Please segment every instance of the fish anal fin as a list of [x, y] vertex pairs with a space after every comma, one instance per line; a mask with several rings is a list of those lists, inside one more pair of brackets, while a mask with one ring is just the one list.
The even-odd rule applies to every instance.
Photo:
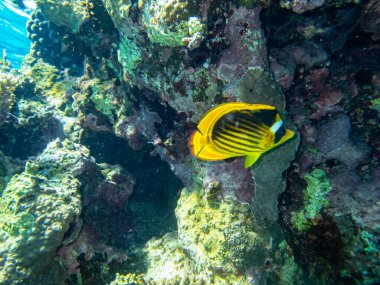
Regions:
[[252, 153], [246, 156], [245, 161], [245, 168], [247, 168], [251, 166], [258, 160], [262, 153], [258, 152], [259, 153]]

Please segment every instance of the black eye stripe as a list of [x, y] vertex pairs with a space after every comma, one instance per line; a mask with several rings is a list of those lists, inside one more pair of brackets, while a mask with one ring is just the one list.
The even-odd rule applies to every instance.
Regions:
[[274, 143], [278, 143], [282, 138], [285, 135], [286, 131], [284, 124], [282, 124], [282, 125], [276, 132], [274, 138]]

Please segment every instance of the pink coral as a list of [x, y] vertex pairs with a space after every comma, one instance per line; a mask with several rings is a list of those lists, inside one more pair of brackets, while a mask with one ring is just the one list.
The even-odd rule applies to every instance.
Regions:
[[206, 167], [204, 183], [205, 189], [207, 185], [216, 181], [221, 187], [223, 197], [230, 196], [237, 198], [240, 202], [251, 203], [253, 198], [255, 189], [255, 185], [252, 174], [251, 169], [244, 168], [244, 158], [239, 158], [229, 163], [225, 162], [212, 163], [208, 163]]
[[104, 184], [100, 187], [99, 194], [102, 199], [114, 210], [116, 211], [120, 210], [127, 205], [129, 198], [133, 192], [136, 181], [134, 177], [130, 175], [120, 174], [113, 174], [111, 180], [106, 180]]
[[84, 226], [78, 238], [72, 244], [63, 246], [59, 249], [57, 253], [68, 274], [80, 274], [79, 263], [77, 259], [83, 253], [86, 261], [90, 261], [93, 257], [95, 253], [100, 253], [104, 255], [107, 259], [107, 263], [114, 261], [121, 263], [127, 259], [127, 256], [123, 253], [117, 252], [111, 247], [100, 242], [101, 238], [98, 238], [97, 234], [94, 230], [87, 226]]
[[117, 136], [127, 139], [130, 147], [134, 150], [140, 150], [142, 147], [141, 140], [141, 136], [145, 136], [148, 140], [152, 140], [152, 139], [156, 134], [156, 129], [155, 124], [161, 124], [162, 120], [157, 113], [149, 111], [144, 105], [141, 105], [140, 109], [135, 115], [123, 118], [115, 127], [115, 132]]
[[229, 82], [235, 81], [241, 77], [249, 67], [255, 66], [264, 68], [266, 65], [266, 52], [265, 41], [261, 30], [259, 17], [261, 8], [248, 9], [244, 8], [234, 9], [233, 13], [228, 20], [225, 30], [225, 36], [230, 43], [228, 49], [223, 51], [219, 62], [219, 66], [217, 72], [219, 79]]

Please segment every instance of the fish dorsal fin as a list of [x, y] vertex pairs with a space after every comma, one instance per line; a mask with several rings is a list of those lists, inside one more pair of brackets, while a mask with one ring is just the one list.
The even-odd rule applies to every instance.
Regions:
[[256, 153], [252, 153], [246, 156], [245, 161], [245, 168], [247, 168], [251, 166], [258, 160], [262, 153], [258, 153], [260, 152]]
[[232, 111], [237, 111], [245, 109], [252, 110], [260, 110], [262, 109], [267, 110], [271, 110], [276, 109], [272, 106], [260, 104], [252, 104], [241, 102], [233, 102], [231, 103], [227, 103], [221, 104], [210, 110], [202, 117], [197, 127], [199, 132], [204, 135], [208, 135], [208, 132], [219, 119], [219, 118], [228, 113]]

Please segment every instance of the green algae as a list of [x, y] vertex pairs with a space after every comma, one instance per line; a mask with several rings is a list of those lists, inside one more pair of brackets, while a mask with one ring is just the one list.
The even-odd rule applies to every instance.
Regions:
[[5, 188], [0, 198], [0, 283], [5, 285], [12, 284], [45, 284], [42, 280], [47, 267], [51, 267], [54, 262], [55, 254], [71, 224], [76, 222], [81, 212], [80, 181], [74, 176], [80, 174], [81, 160], [89, 154], [84, 148], [69, 142], [54, 141], [48, 145], [44, 152], [34, 160], [26, 163], [24, 172], [14, 175]]
[[328, 206], [329, 203], [325, 196], [331, 189], [331, 185], [326, 174], [324, 170], [318, 169], [314, 169], [312, 172], [305, 175], [305, 179], [307, 183], [307, 187], [304, 192], [304, 208], [300, 211], [295, 213], [292, 217], [292, 222], [296, 229], [300, 231], [305, 231], [313, 224], [313, 220], [318, 216], [323, 207]]
[[380, 113], [380, 98], [376, 98], [371, 101], [371, 106], [369, 107], [375, 110]]
[[118, 51], [118, 59], [121, 64], [122, 64], [124, 73], [129, 77], [133, 76], [136, 69], [138, 65], [141, 61], [142, 60], [141, 55], [140, 48], [130, 39], [126, 36], [124, 36], [121, 40]]
[[[49, 103], [57, 109], [68, 103], [69, 95], [72, 91], [72, 82], [66, 78], [65, 74], [59, 71], [56, 67], [45, 62], [41, 60], [37, 60], [28, 68], [24, 63], [21, 71], [24, 77], [30, 78], [35, 85], [35, 93], [41, 97], [46, 99]], [[31, 58], [26, 58], [26, 60], [31, 60]]]
[[103, 3], [108, 13], [111, 17], [116, 27], [117, 28], [121, 28], [123, 24], [126, 20], [128, 17], [130, 9], [133, 3], [129, 0], [102, 0]]
[[46, 18], [51, 21], [60, 26], [64, 26], [70, 29], [74, 33], [79, 32], [81, 25], [90, 17], [88, 1], [78, 0], [67, 0], [63, 1], [59, 0], [36, 0], [36, 4], [41, 10]]
[[375, 254], [379, 253], [379, 246], [377, 242], [376, 244], [376, 240], [379, 238], [374, 235], [368, 232], [369, 231], [362, 230], [360, 233], [360, 239], [362, 240], [364, 247], [364, 251], [369, 254], [375, 253], [373, 254]]
[[15, 97], [14, 93], [13, 93], [18, 85], [18, 82], [19, 78], [9, 73], [4, 72], [0, 70], [0, 127], [4, 121], [7, 117], [12, 107], [15, 102]]
[[[199, 187], [191, 191], [183, 188], [177, 205], [176, 212], [178, 223], [178, 232], [170, 232], [159, 238], [153, 238], [144, 246], [144, 253], [145, 267], [141, 276], [146, 284], [227, 284], [226, 280], [232, 284], [250, 284], [249, 278], [244, 272], [251, 266], [262, 267], [267, 244], [263, 241], [267, 238], [265, 234], [257, 232], [254, 225], [250, 206], [231, 199], [225, 199], [219, 202], [215, 201], [211, 202], [206, 199], [203, 189]], [[121, 284], [129, 275], [119, 275], [113, 284]]]
[[165, 0], [152, 0], [146, 6], [144, 10], [143, 20], [147, 30], [148, 36], [152, 43], [160, 44], [160, 45], [172, 47], [187, 46], [192, 49], [198, 46], [204, 37], [205, 29], [205, 25], [201, 22], [199, 18], [193, 15], [198, 13], [198, 8], [195, 1], [188, 2], [183, 0], [179, 1]]

